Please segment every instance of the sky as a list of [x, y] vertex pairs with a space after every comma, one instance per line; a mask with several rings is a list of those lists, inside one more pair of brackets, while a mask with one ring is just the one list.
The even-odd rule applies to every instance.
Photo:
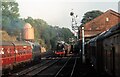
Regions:
[[37, 18], [45, 20], [49, 25], [62, 27], [69, 28], [71, 30], [72, 30], [71, 25], [71, 21], [72, 17], [70, 16], [70, 12], [73, 11], [75, 15], [78, 15], [78, 18], [76, 19], [78, 23], [79, 26], [80, 24], [80, 23], [85, 13], [89, 11], [95, 10], [99, 10], [103, 12], [107, 11], [107, 10], [111, 9], [117, 12], [118, 12], [118, 4], [119, 0], [113, 0], [115, 1], [111, 0], [16, 0], [16, 3], [17, 1], [19, 5], [19, 9], [20, 17], [23, 18], [27, 18], [29, 16], [33, 18]]

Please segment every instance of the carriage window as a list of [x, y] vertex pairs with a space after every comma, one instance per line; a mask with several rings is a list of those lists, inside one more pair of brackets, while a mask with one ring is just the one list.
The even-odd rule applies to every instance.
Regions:
[[17, 54], [20, 55], [20, 53]]
[[28, 51], [27, 49], [24, 53], [27, 54], [27, 50]]
[[18, 51], [18, 50], [16, 49], [15, 51], [17, 55]]
[[5, 48], [1, 48], [0, 50], [0, 54], [4, 54], [4, 53], [3, 49]]
[[12, 56], [10, 53], [9, 56]]
[[24, 55], [26, 51], [24, 49], [23, 53]]
[[26, 50], [25, 48], [22, 52], [22, 54], [25, 54]]
[[13, 52], [11, 48], [10, 51], [10, 56], [13, 56], [12, 53], [13, 55]]
[[4, 51], [4, 57], [7, 57], [8, 55], [7, 49], [4, 48], [3, 53]]
[[3, 57], [5, 57], [4, 48], [1, 48], [0, 53], [2, 56]]
[[23, 51], [21, 49], [20, 51], [20, 55], [22, 55]]
[[8, 49], [10, 48], [6, 49], [6, 56], [9, 57], [10, 55], [10, 49]]
[[6, 57], [9, 57], [9, 54], [6, 54]]
[[23, 54], [25, 54], [26, 50], [25, 51], [24, 49]]
[[20, 54], [19, 50], [16, 50], [16, 54], [19, 55], [20, 55]]

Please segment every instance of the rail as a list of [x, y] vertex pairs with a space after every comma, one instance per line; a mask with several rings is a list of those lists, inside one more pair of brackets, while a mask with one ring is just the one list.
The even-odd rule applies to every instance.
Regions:
[[72, 77], [74, 72], [77, 60], [77, 56], [75, 59], [75, 62], [71, 73], [70, 77]]
[[63, 66], [56, 74], [54, 77], [58, 77], [62, 75], [63, 75], [63, 71], [67, 70], [71, 71], [70, 76], [71, 77], [73, 74], [74, 69], [76, 65], [76, 58], [74, 64], [72, 64], [74, 66], [70, 69], [66, 69], [65, 67], [70, 66], [68, 65], [72, 63], [68, 63], [72, 61], [69, 60], [72, 60], [72, 57], [70, 57]]

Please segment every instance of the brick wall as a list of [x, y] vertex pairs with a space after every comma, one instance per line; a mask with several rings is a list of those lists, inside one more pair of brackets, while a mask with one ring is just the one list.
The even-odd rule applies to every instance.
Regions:
[[[112, 10], [109, 10], [107, 11], [101, 15], [92, 20], [84, 25], [85, 29], [85, 37], [88, 37], [96, 35], [102, 32], [107, 30], [113, 26], [120, 22], [120, 14]], [[81, 35], [81, 29], [80, 32], [80, 40], [82, 36]]]

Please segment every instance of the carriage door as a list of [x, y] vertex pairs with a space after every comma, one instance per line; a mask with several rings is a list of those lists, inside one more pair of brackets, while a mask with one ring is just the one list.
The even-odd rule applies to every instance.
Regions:
[[115, 47], [112, 47], [111, 52], [111, 71], [113, 74], [114, 77], [115, 75]]

